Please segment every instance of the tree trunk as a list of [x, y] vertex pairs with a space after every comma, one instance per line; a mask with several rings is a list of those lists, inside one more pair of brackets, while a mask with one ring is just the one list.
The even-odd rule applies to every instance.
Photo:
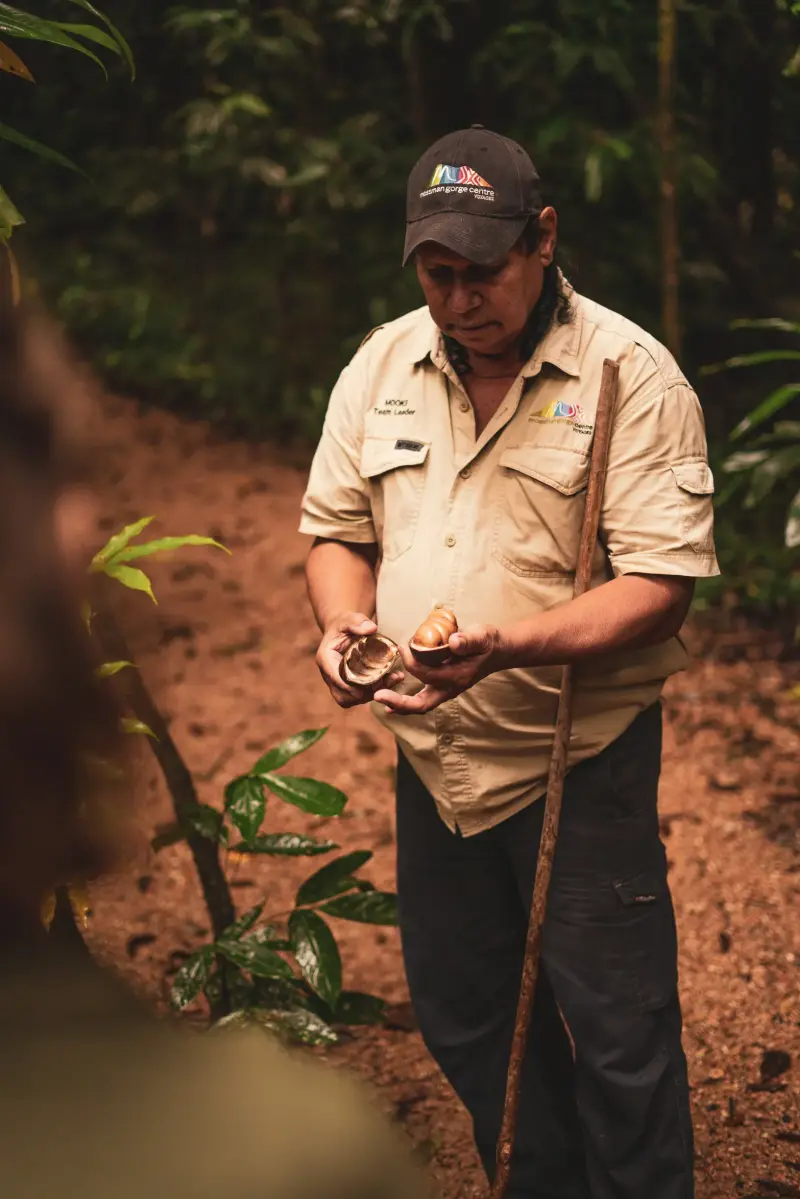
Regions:
[[675, 56], [676, 38], [676, 0], [659, 0], [659, 32], [658, 39], [659, 85], [658, 120], [660, 159], [660, 219], [662, 324], [665, 343], [675, 357], [679, 358], [681, 349], [679, 295], [679, 258], [674, 103]]
[[[172, 800], [175, 819], [185, 833], [185, 839], [191, 852], [214, 933], [217, 938], [237, 918], [227, 879], [219, 858], [219, 850], [216, 843], [192, 830], [189, 820], [199, 805], [192, 776], [170, 734], [165, 719], [147, 690], [138, 670], [128, 670], [119, 677], [129, 705], [135, 716], [152, 730], [156, 739], [147, 738], [164, 776]], [[109, 612], [100, 610], [93, 619], [93, 629], [108, 660], [133, 660], [125, 639]], [[212, 1017], [216, 1019], [230, 1010], [225, 979], [225, 965], [222, 959], [218, 959], [223, 991], [220, 1003], [213, 1008]]]

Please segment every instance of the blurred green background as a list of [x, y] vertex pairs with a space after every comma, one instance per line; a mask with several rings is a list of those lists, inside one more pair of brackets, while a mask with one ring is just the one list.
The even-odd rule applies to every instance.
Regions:
[[[259, 0], [171, 7], [156, 0], [107, 0], [104, 9], [129, 39], [139, 71], [135, 83], [112, 61], [108, 79], [83, 57], [33, 42], [14, 42], [38, 81], [36, 87], [2, 74], [3, 120], [66, 154], [86, 171], [88, 179], [4, 145], [3, 182], [27, 220], [13, 238], [25, 270], [114, 389], [220, 422], [247, 436], [314, 442], [334, 378], [370, 327], [421, 303], [414, 272], [400, 269], [406, 173], [420, 152], [440, 133], [478, 121], [519, 140], [530, 150], [559, 218], [565, 269], [577, 288], [661, 335], [658, 117], [659, 0], [302, 0], [284, 7]], [[674, 99], [683, 365], [703, 401], [719, 488], [718, 543], [726, 578], [702, 593], [713, 600], [723, 588], [757, 613], [790, 616], [800, 588], [797, 550], [785, 546], [786, 515], [800, 477], [800, 428], [794, 391], [760, 428], [772, 441], [738, 446], [761, 457], [724, 472], [732, 430], [763, 398], [797, 379], [800, 354], [797, 246], [800, 227], [800, 21], [795, 0], [686, 0], [678, 4]], [[756, 350], [775, 357], [756, 366], [702, 375], [702, 366]], [[30, 5], [43, 17], [78, 20], [62, 0]], [[730, 329], [736, 318], [777, 318], [782, 327]]]

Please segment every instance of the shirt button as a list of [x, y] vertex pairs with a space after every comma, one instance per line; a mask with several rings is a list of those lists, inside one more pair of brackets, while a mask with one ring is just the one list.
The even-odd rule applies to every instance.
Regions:
[[446, 539], [446, 545], [451, 548], [456, 545], [456, 537], [453, 535], [449, 535]]
[[462, 400], [459, 406], [461, 411], [465, 413], [469, 411], [470, 405], [467, 400]]
[[448, 733], [443, 733], [440, 738], [440, 742], [444, 745], [448, 745], [452, 744], [454, 738], [452, 734]]
[[471, 474], [471, 469], [468, 467], [466, 467], [459, 472], [461, 479], [468, 479]]

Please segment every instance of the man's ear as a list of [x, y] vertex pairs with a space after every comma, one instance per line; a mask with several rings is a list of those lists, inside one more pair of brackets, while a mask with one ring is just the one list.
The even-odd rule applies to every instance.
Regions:
[[537, 252], [544, 267], [548, 266], [553, 262], [557, 240], [557, 214], [553, 207], [549, 206], [543, 209], [539, 217], [539, 228], [540, 234]]

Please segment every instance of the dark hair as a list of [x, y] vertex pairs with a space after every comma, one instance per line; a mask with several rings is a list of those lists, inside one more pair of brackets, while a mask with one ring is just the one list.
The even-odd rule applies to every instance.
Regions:
[[5, 914], [27, 906], [54, 885], [91, 878], [105, 865], [107, 842], [95, 815], [96, 761], [116, 757], [116, 705], [95, 674], [96, 663], [75, 592], [55, 537], [55, 505], [64, 488], [87, 479], [88, 459], [74, 406], [85, 398], [85, 382], [53, 328], [40, 318], [3, 304], [0, 313], [0, 904]]
[[[536, 348], [554, 323], [569, 324], [574, 318], [574, 311], [565, 287], [565, 281], [556, 251], [550, 264], [544, 268], [542, 290], [540, 297], [530, 314], [519, 343], [520, 360], [524, 362], [530, 359]], [[444, 341], [450, 362], [458, 375], [463, 376], [470, 372], [469, 357], [464, 347], [449, 335], [444, 335]], [[538, 247], [540, 238], [539, 217], [535, 216], [529, 219], [517, 243], [518, 247], [527, 255], [533, 254]]]

